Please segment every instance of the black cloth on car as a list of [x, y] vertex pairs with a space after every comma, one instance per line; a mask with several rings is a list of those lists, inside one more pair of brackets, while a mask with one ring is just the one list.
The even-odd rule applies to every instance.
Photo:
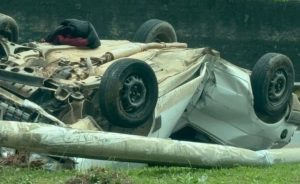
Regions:
[[98, 36], [93, 26], [90, 22], [76, 19], [65, 19], [65, 20], [61, 22], [59, 26], [53, 31], [49, 33], [45, 39], [45, 41], [54, 44], [65, 44], [77, 46], [86, 46], [92, 48], [96, 48], [100, 46], [101, 44]]

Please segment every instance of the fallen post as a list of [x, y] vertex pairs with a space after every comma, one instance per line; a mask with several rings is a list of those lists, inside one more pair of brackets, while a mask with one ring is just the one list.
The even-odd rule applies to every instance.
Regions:
[[74, 129], [45, 124], [17, 122], [9, 121], [0, 121], [0, 146], [25, 150], [33, 152], [56, 155], [100, 159], [162, 164], [163, 165], [170, 165], [200, 167], [230, 167], [242, 165], [246, 166], [269, 165], [280, 163], [296, 163], [300, 162], [300, 149], [296, 148], [255, 151], [228, 146], [189, 142], [166, 139], [154, 138], [131, 135], [96, 131]]

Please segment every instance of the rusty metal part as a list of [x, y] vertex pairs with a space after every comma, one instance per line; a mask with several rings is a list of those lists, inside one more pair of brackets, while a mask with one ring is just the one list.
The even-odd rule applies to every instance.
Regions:
[[104, 64], [113, 60], [113, 55], [110, 53], [105, 53], [104, 55], [99, 58], [97, 57], [90, 57], [90, 58], [93, 62], [94, 64], [99, 66], [100, 65]]
[[130, 43], [118, 49], [113, 50], [105, 53], [105, 54], [98, 58], [99, 57], [90, 57], [91, 60], [95, 62], [93, 63], [96, 65], [101, 65], [111, 61], [117, 59], [130, 56], [137, 53], [151, 49], [155, 49], [172, 48], [187, 48], [187, 44], [185, 43]]
[[65, 127], [66, 127], [65, 123], [64, 123], [52, 115], [47, 112], [41, 107], [33, 102], [30, 101], [26, 99], [24, 100], [11, 93], [4, 89], [0, 87], [0, 97], [11, 102], [11, 103], [16, 104], [16, 105], [21, 107], [30, 109], [31, 111], [36, 112], [50, 120], [54, 123], [60, 126]]
[[17, 107], [15, 107], [6, 103], [2, 102], [0, 102], [1, 118], [1, 119], [5, 120], [16, 121], [30, 121], [31, 119], [31, 114], [24, 111]]
[[1, 86], [25, 98], [28, 98], [38, 90], [38, 87], [30, 86], [22, 84], [9, 82], [4, 81], [0, 81], [0, 86]]
[[113, 60], [121, 58], [130, 56], [137, 53], [151, 49], [155, 49], [174, 48], [187, 48], [187, 44], [185, 43], [149, 43], [145, 44], [139, 43], [131, 43], [121, 48], [110, 51], [105, 54], [110, 55], [111, 55]]
[[64, 123], [58, 119], [54, 116], [45, 111], [43, 108], [33, 102], [30, 101], [25, 99], [22, 104], [22, 105], [24, 108], [28, 108], [42, 115], [56, 124], [62, 127], [66, 127], [65, 123]]
[[8, 71], [1, 69], [0, 70], [0, 80], [11, 82], [13, 82], [28, 85], [38, 87], [40, 87], [44, 85], [44, 81], [47, 80], [44, 78], [31, 75], [9, 71]]

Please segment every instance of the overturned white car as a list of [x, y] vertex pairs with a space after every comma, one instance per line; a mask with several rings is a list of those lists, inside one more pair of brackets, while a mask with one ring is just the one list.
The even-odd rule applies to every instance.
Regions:
[[138, 42], [111, 40], [101, 40], [101, 46], [97, 48], [91, 48], [66, 45], [57, 45], [35, 42], [20, 45], [10, 41], [16, 41], [17, 28], [15, 22], [9, 17], [2, 20], [7, 23], [0, 40], [0, 101], [2, 123], [8, 121], [41, 122], [66, 126], [74, 124], [80, 119], [88, 117], [96, 128], [100, 131], [114, 132], [154, 137], [167, 138], [228, 145], [256, 150], [270, 148], [281, 147], [288, 144], [300, 121], [300, 113], [298, 97], [292, 94], [294, 83], [294, 71], [292, 63], [287, 56], [276, 53], [267, 53], [259, 59], [252, 72], [234, 65], [221, 58], [218, 52], [209, 48], [188, 48], [185, 43], [177, 43], [175, 31], [170, 24], [159, 20], [151, 20], [142, 25], [135, 38]]

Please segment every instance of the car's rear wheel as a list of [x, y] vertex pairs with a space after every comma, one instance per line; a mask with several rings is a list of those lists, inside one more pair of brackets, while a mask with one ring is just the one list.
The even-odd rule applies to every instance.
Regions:
[[151, 19], [147, 21], [140, 26], [135, 35], [133, 40], [137, 42], [145, 43], [154, 42], [164, 42], [168, 43], [173, 42], [177, 42], [177, 36], [175, 31], [172, 25], [169, 23], [168, 22], [157, 19]]
[[9, 40], [9, 41], [16, 42], [18, 41], [19, 33], [19, 29], [17, 24], [15, 20], [11, 17], [0, 13], [0, 35], [1, 35]]
[[115, 62], [106, 70], [101, 80], [99, 91], [100, 108], [104, 116], [113, 124], [123, 127], [127, 127], [129, 128], [136, 127], [146, 122], [147, 119], [153, 114], [156, 104], [158, 96], [158, 86], [155, 74], [151, 67], [145, 62], [135, 59], [125, 58], [127, 59], [122, 59]]
[[282, 54], [274, 53], [267, 53], [261, 57], [255, 65], [252, 72], [251, 77], [251, 82], [254, 98], [254, 108], [258, 116], [263, 120], [269, 123], [273, 123], [277, 121], [282, 118], [286, 111], [290, 100], [293, 88], [294, 82], [294, 70], [293, 65], [290, 59], [286, 56]]

